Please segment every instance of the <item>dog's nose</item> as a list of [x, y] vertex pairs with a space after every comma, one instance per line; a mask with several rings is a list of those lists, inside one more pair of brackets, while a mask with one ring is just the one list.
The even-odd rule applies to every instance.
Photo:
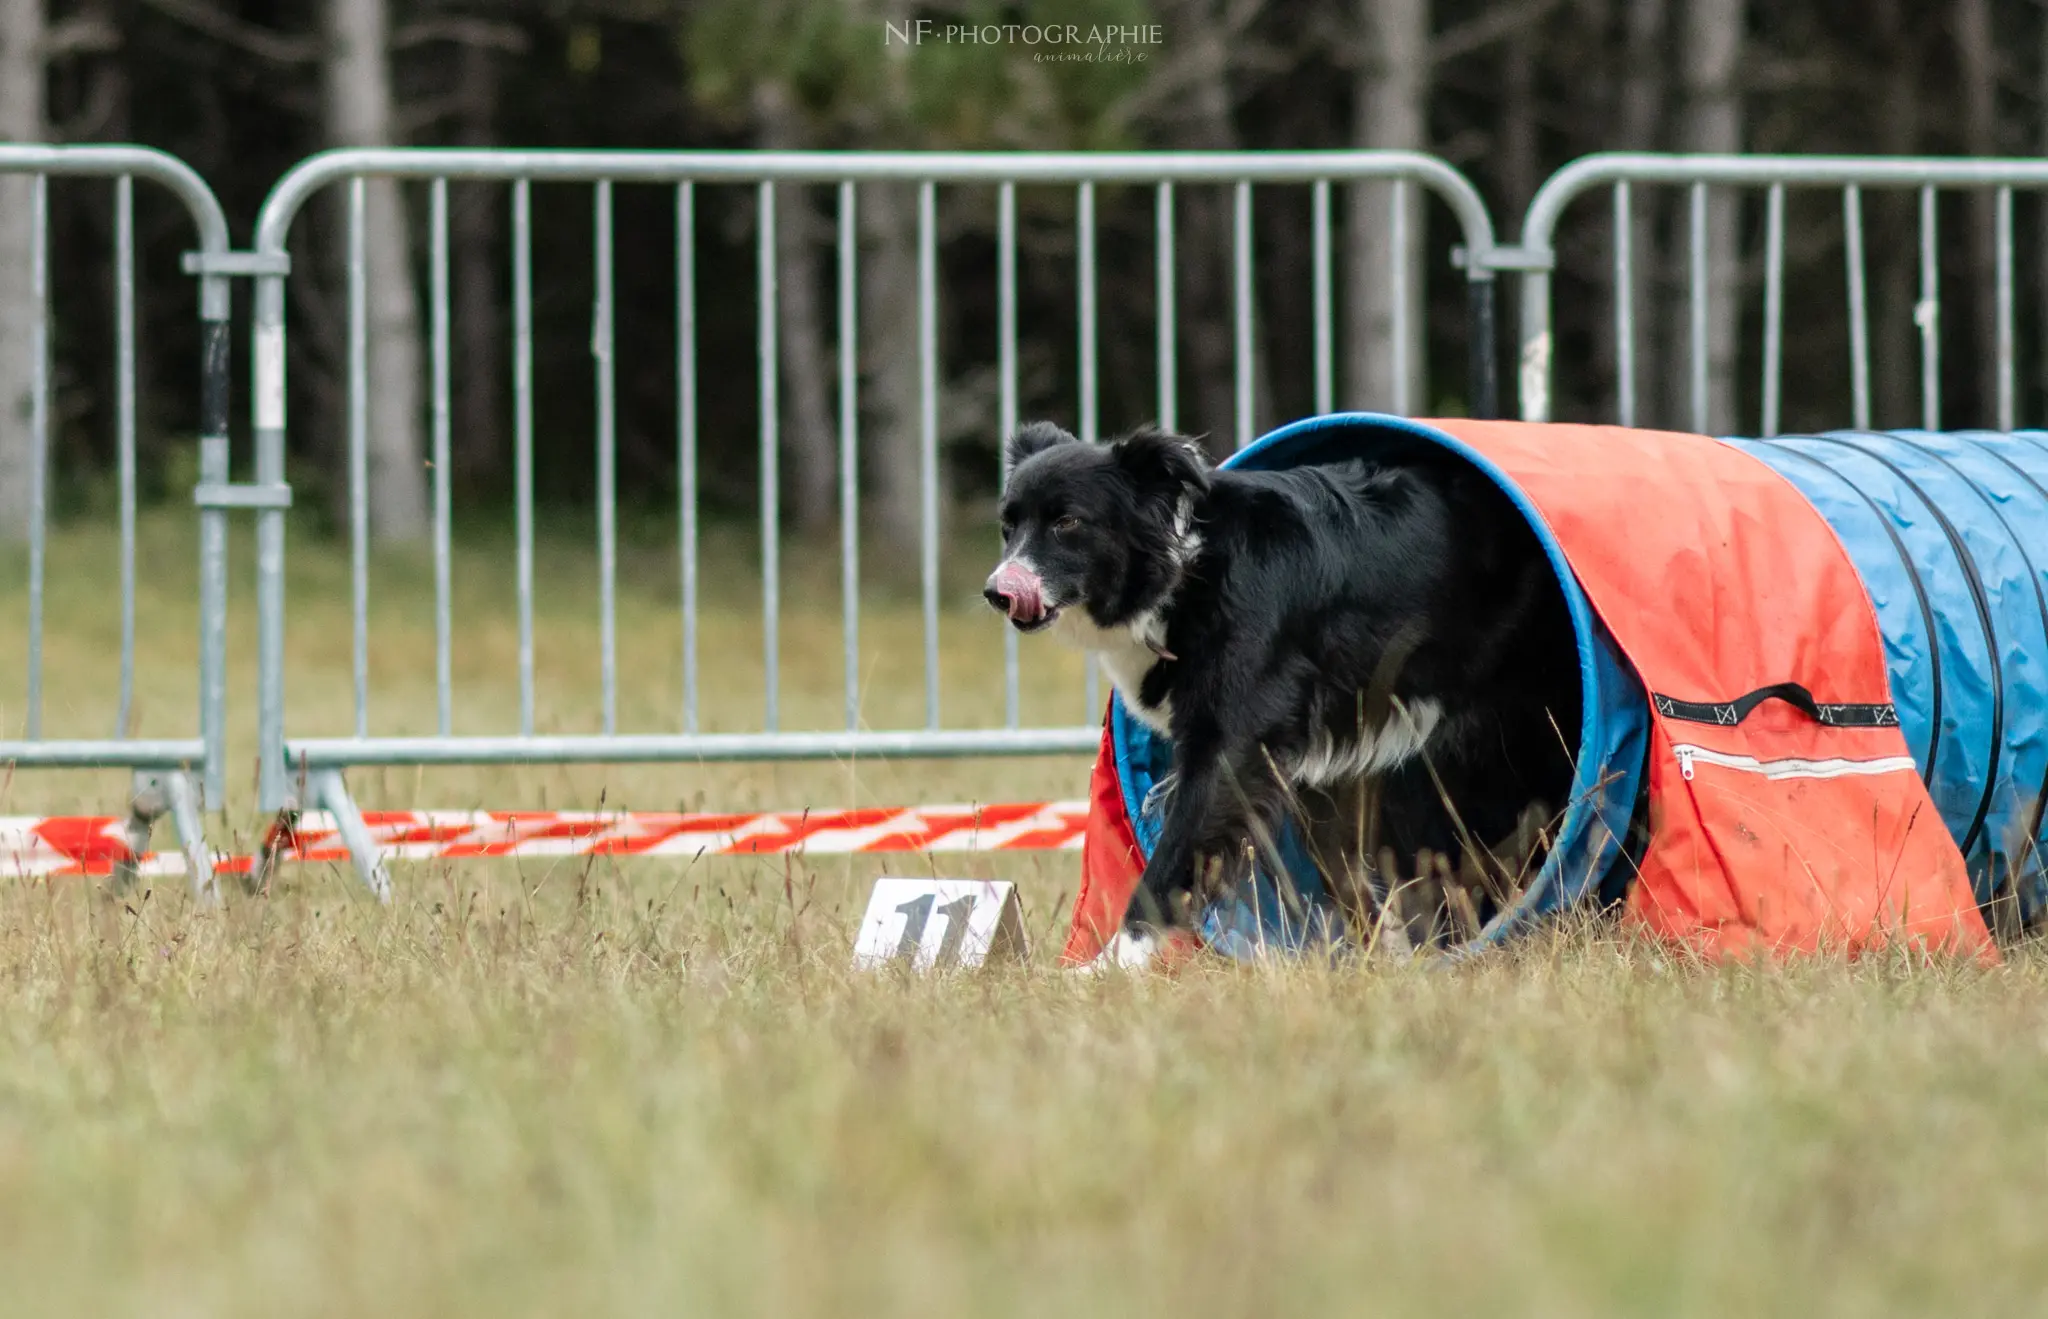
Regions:
[[1004, 562], [986, 582], [984, 594], [992, 606], [1006, 613], [1013, 621], [1026, 624], [1036, 622], [1045, 611], [1042, 586], [1035, 571], [1013, 559]]

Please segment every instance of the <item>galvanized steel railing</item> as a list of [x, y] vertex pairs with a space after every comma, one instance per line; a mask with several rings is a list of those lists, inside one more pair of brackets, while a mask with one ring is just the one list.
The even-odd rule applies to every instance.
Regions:
[[[229, 275], [233, 273], [225, 215], [209, 186], [185, 163], [156, 150], [127, 146], [49, 146], [0, 144], [0, 174], [33, 176], [30, 210], [32, 285], [37, 306], [32, 332], [30, 504], [25, 716], [20, 738], [0, 738], [0, 765], [28, 768], [129, 768], [138, 771], [134, 826], [146, 840], [150, 819], [168, 810], [182, 839], [195, 892], [212, 895], [212, 863], [201, 833], [201, 802], [221, 803], [225, 776], [226, 535], [230, 317]], [[116, 725], [107, 739], [48, 738], [43, 735], [43, 656], [51, 429], [48, 185], [51, 178], [110, 178], [114, 184], [115, 433], [119, 487], [121, 643]], [[129, 736], [136, 668], [136, 386], [134, 181], [138, 178], [164, 187], [183, 205], [197, 229], [198, 250], [186, 256], [185, 269], [199, 278], [201, 426], [199, 483], [192, 496], [200, 508], [199, 637], [200, 676], [195, 737], [143, 740]]]
[[[1997, 425], [2015, 425], [2013, 190], [2048, 188], [2048, 161], [1616, 154], [1587, 157], [1554, 174], [1532, 199], [1519, 248], [1498, 246], [1484, 203], [1464, 176], [1437, 158], [1406, 152], [1139, 154], [914, 154], [349, 150], [312, 157], [285, 175], [262, 207], [253, 252], [230, 252], [226, 222], [210, 189], [181, 161], [142, 148], [0, 146], [0, 173], [35, 175], [32, 212], [35, 288], [47, 298], [47, 178], [58, 175], [115, 179], [117, 440], [121, 501], [121, 689], [113, 738], [44, 739], [41, 705], [50, 400], [48, 305], [39, 314], [31, 421], [34, 454], [25, 735], [0, 742], [0, 763], [26, 767], [131, 767], [139, 772], [137, 824], [163, 809], [175, 815], [199, 891], [211, 893], [211, 865], [198, 829], [201, 800], [221, 803], [226, 772], [226, 514], [240, 508], [257, 514], [259, 796], [265, 811], [293, 806], [292, 775], [304, 771], [312, 801], [336, 812], [366, 880], [382, 893], [386, 880], [341, 777], [348, 766], [514, 762], [602, 763], [1087, 752], [1097, 743], [1097, 726], [1025, 727], [1020, 717], [1017, 640], [1006, 637], [1003, 727], [942, 728], [938, 672], [938, 187], [975, 184], [997, 189], [999, 426], [1007, 433], [1019, 420], [1016, 187], [1055, 184], [1076, 189], [1080, 432], [1097, 438], [1096, 187], [1104, 183], [1154, 186], [1160, 423], [1176, 424], [1175, 185], [1224, 185], [1233, 189], [1232, 300], [1236, 442], [1253, 438], [1253, 187], [1309, 184], [1312, 226], [1313, 402], [1321, 413], [1336, 407], [1331, 186], [1367, 180], [1394, 183], [1388, 279], [1400, 293], [1411, 245], [1406, 189], [1420, 188], [1446, 202], [1459, 228], [1470, 297], [1469, 351], [1474, 412], [1492, 415], [1494, 273], [1521, 274], [1520, 415], [1546, 421], [1552, 401], [1551, 277], [1558, 226], [1573, 200], [1612, 188], [1618, 421], [1635, 423], [1633, 185], [1688, 186], [1689, 398], [1695, 428], [1707, 429], [1709, 188], [1765, 188], [1761, 434], [1777, 433], [1782, 392], [1786, 189], [1839, 188], [1843, 206], [1851, 423], [1870, 425], [1871, 379], [1862, 190], [1918, 189], [1922, 421], [1940, 425], [1939, 271], [1934, 204], [1939, 190], [1994, 190]], [[384, 177], [428, 182], [437, 729], [433, 736], [375, 737], [368, 728], [366, 179]], [[518, 732], [456, 736], [452, 727], [448, 180], [495, 180], [511, 185], [519, 700]], [[184, 267], [200, 279], [201, 359], [199, 730], [192, 739], [127, 738], [136, 662], [133, 178], [165, 185], [191, 213], [201, 240]], [[531, 184], [593, 185], [602, 728], [590, 735], [535, 734]], [[307, 199], [336, 182], [349, 184], [349, 517], [352, 545], [354, 728], [346, 737], [289, 737], [285, 726], [286, 242]], [[673, 186], [677, 250], [678, 541], [684, 706], [680, 732], [622, 734], [617, 725], [613, 187], [619, 183]], [[697, 184], [753, 186], [757, 190], [758, 440], [765, 703], [759, 732], [705, 733], [698, 721], [697, 285], [694, 262]], [[779, 386], [775, 184], [837, 184], [839, 461], [845, 728], [794, 732], [780, 727]], [[859, 728], [857, 186], [917, 183], [918, 413], [924, 728]], [[257, 280], [253, 351], [255, 482], [228, 482], [229, 279]], [[1396, 351], [1405, 351], [1407, 298], [1394, 297]]]
[[1558, 224], [1570, 203], [1597, 188], [1612, 187], [1618, 422], [1635, 423], [1632, 184], [1688, 186], [1689, 403], [1693, 430], [1708, 430], [1708, 331], [1707, 192], [1714, 187], [1767, 188], [1764, 237], [1764, 310], [1760, 434], [1778, 433], [1782, 383], [1786, 189], [1839, 188], [1842, 198], [1850, 354], [1850, 408], [1853, 427], [1867, 430], [1871, 423], [1870, 341], [1862, 200], [1863, 189], [1919, 190], [1919, 299], [1914, 312], [1920, 341], [1922, 426], [1940, 428], [1940, 288], [1935, 201], [1940, 190], [1995, 190], [1996, 424], [2002, 430], [2016, 425], [2014, 302], [2013, 190], [2048, 188], [2048, 160], [1647, 154], [1613, 153], [1584, 157], [1549, 177], [1533, 198], [1523, 224], [1521, 246], [1493, 253], [1495, 268], [1521, 272], [1520, 415], [1527, 421], [1551, 420], [1554, 362], [1550, 289]]
[[[257, 482], [266, 488], [284, 483], [286, 239], [306, 200], [331, 183], [350, 186], [350, 523], [353, 546], [355, 726], [349, 737], [289, 737], [284, 723], [284, 526], [282, 506], [258, 511], [260, 797], [266, 811], [288, 806], [293, 774], [354, 833], [357, 823], [339, 774], [348, 766], [512, 762], [627, 762], [1087, 752], [1100, 739], [1097, 726], [1021, 727], [1015, 637], [1006, 649], [1005, 726], [983, 730], [940, 727], [938, 665], [938, 404], [936, 191], [940, 185], [993, 185], [998, 191], [1000, 427], [1007, 433], [1018, 421], [1016, 198], [1018, 184], [1065, 184], [1076, 188], [1080, 433], [1091, 440], [1097, 428], [1095, 185], [1149, 182], [1156, 190], [1161, 424], [1175, 424], [1174, 185], [1219, 183], [1234, 188], [1233, 289], [1236, 441], [1253, 439], [1253, 310], [1252, 189], [1261, 183], [1311, 184], [1315, 406], [1335, 407], [1330, 185], [1375, 179], [1396, 184], [1392, 280], [1406, 278], [1406, 188], [1418, 186], [1449, 204], [1468, 254], [1493, 251], [1493, 229], [1485, 206], [1466, 178], [1437, 158], [1406, 152], [1139, 154], [889, 154], [443, 150], [341, 150], [307, 159], [276, 184], [257, 226], [254, 406]], [[375, 177], [427, 180], [430, 191], [429, 294], [438, 729], [434, 736], [371, 737], [368, 726], [365, 435], [364, 180]], [[450, 179], [502, 181], [511, 184], [520, 711], [517, 733], [458, 737], [451, 728], [447, 184]], [[597, 292], [595, 314], [602, 732], [540, 736], [534, 730], [533, 632], [531, 183], [593, 184]], [[616, 400], [612, 366], [612, 191], [615, 183], [673, 186], [677, 234], [679, 537], [685, 707], [679, 733], [623, 734], [618, 731], [614, 593]], [[760, 508], [765, 709], [759, 733], [703, 733], [697, 723], [697, 305], [692, 253], [698, 183], [756, 187]], [[858, 728], [857, 345], [857, 184], [917, 183], [920, 541], [926, 726], [911, 731]], [[846, 728], [833, 731], [785, 731], [777, 704], [780, 601], [775, 184], [838, 185], [839, 457]], [[1492, 265], [1470, 259], [1475, 411], [1492, 412]], [[357, 863], [375, 889], [386, 881], [363, 834]]]

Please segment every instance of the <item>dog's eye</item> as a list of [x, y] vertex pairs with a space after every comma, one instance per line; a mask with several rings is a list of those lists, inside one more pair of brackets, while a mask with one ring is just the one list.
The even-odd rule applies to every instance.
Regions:
[[1082, 523], [1078, 517], [1070, 515], [1058, 519], [1053, 525], [1053, 529], [1056, 534], [1069, 534], [1080, 529]]
[[1000, 535], [1005, 542], [1011, 539], [1015, 531], [1015, 522], [1008, 520], [1004, 520], [1000, 525]]

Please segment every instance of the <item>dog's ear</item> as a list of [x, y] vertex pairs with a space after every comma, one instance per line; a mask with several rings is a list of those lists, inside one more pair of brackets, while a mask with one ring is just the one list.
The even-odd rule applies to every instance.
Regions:
[[1005, 455], [1008, 466], [1013, 469], [1031, 457], [1060, 445], [1079, 442], [1075, 436], [1051, 422], [1037, 421], [1023, 425], [1009, 439], [1005, 448]]
[[1119, 466], [1144, 490], [1167, 493], [1206, 492], [1210, 482], [1210, 467], [1199, 443], [1195, 439], [1154, 429], [1143, 429], [1111, 443], [1110, 448]]

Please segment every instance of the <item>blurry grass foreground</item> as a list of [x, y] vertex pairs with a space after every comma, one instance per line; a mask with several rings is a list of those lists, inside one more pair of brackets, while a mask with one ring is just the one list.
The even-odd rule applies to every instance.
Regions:
[[2047, 1080], [2048, 968], [2026, 955], [2004, 969], [1821, 961], [1790, 968], [1705, 968], [1587, 930], [1455, 968], [1211, 965], [1172, 980], [1074, 977], [1037, 967], [926, 979], [845, 971], [850, 914], [771, 869], [716, 884], [680, 862], [521, 874], [501, 865], [421, 875], [390, 912], [298, 892], [209, 915], [159, 896], [112, 903], [79, 886], [0, 892], [0, 1270], [23, 1311], [248, 1314], [756, 1313], [761, 1314], [1784, 1314], [2032, 1311], [2048, 1282], [2034, 1221], [2048, 1175], [2034, 1127]]

